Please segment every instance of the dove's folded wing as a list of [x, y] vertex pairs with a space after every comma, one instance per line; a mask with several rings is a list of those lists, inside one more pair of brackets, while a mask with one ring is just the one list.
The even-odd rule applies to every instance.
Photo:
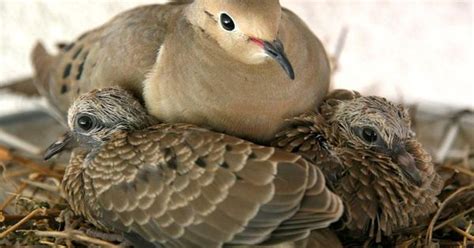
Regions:
[[153, 244], [169, 247], [218, 247], [224, 244], [257, 244], [265, 241], [269, 243], [302, 238], [309, 234], [309, 230], [325, 227], [340, 217], [342, 205], [337, 197], [325, 187], [324, 178], [321, 172], [312, 165], [298, 156], [272, 148], [259, 146], [243, 140], [186, 125], [173, 125], [163, 124], [148, 129], [130, 134], [122, 133], [117, 135], [91, 159], [86, 172], [89, 178], [102, 212], [98, 214], [101, 222], [127, 233], [131, 236], [137, 234]]

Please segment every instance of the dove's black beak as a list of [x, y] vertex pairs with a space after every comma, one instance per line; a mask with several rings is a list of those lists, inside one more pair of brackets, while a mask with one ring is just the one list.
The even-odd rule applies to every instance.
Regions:
[[295, 73], [291, 64], [284, 51], [284, 47], [281, 41], [277, 39], [278, 40], [272, 41], [274, 42], [265, 41], [255, 38], [250, 38], [251, 42], [252, 41], [264, 49], [265, 53], [278, 62], [284, 70], [290, 79], [293, 80], [295, 79]]
[[399, 165], [404, 176], [408, 178], [414, 184], [419, 187], [422, 186], [422, 178], [418, 168], [417, 169], [416, 163], [414, 158], [411, 154], [407, 152], [405, 148], [401, 148], [397, 149], [394, 149], [397, 151], [393, 154], [393, 158], [395, 162]]
[[68, 132], [62, 136], [54, 143], [47, 148], [44, 154], [44, 160], [48, 160], [57, 154], [61, 152], [65, 149], [66, 149], [69, 143], [73, 140], [73, 136], [72, 135], [70, 132]]

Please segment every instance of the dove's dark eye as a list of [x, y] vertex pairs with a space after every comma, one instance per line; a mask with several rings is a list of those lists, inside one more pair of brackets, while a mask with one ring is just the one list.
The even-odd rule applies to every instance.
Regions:
[[361, 129], [361, 135], [360, 135], [362, 139], [369, 143], [375, 143], [378, 139], [378, 135], [377, 131], [370, 127], [365, 127]]
[[220, 22], [223, 28], [228, 31], [233, 31], [235, 28], [235, 24], [233, 20], [228, 14], [222, 13], [220, 16]]
[[96, 123], [95, 118], [92, 117], [88, 115], [81, 115], [77, 120], [77, 126], [83, 131], [89, 131], [94, 127]]

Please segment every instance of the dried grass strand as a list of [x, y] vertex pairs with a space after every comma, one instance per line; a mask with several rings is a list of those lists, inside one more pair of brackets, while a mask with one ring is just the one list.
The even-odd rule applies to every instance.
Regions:
[[[57, 209], [47, 209], [46, 212], [46, 214], [42, 216], [38, 216], [38, 215], [31, 217], [30, 220], [44, 219], [47, 218], [54, 218], [59, 217], [61, 211]], [[3, 222], [8, 222], [19, 221], [27, 216], [25, 215], [4, 215], [3, 218], [4, 216]], [[0, 223], [2, 222], [1, 220]]]
[[[469, 224], [466, 229], [466, 232], [469, 233], [470, 233], [470, 231], [472, 227], [472, 219], [469, 223]], [[463, 246], [466, 247], [467, 247], [467, 237], [464, 237], [463, 242]]]
[[434, 227], [441, 213], [450, 201], [457, 196], [463, 192], [469, 190], [473, 190], [474, 188], [474, 184], [470, 184], [472, 185], [462, 187], [458, 189], [443, 201], [435, 215], [433, 217], [427, 230], [425, 241], [425, 245], [428, 246], [431, 244], [433, 236]]
[[34, 234], [40, 237], [50, 237], [68, 239], [72, 239], [70, 240], [85, 242], [89, 244], [93, 244], [98, 245], [102, 247], [109, 248], [120, 248], [120, 246], [116, 245], [113, 244], [106, 241], [95, 238], [88, 236], [82, 232], [80, 231], [75, 230], [71, 230], [69, 231], [65, 231], [61, 232], [57, 231], [32, 231]]
[[57, 186], [52, 185], [45, 183], [35, 181], [24, 179], [23, 179], [20, 181], [28, 185], [50, 192], [59, 194], [60, 190], [61, 189]]
[[47, 176], [55, 177], [61, 179], [63, 175], [60, 173], [50, 169], [48, 167], [40, 165], [31, 160], [12, 154], [8, 148], [1, 146], [0, 147], [0, 160], [6, 161], [10, 161], [18, 163], [18, 164], [28, 168], [39, 173], [43, 174]]
[[445, 168], [450, 169], [455, 171], [466, 175], [474, 178], [474, 172], [463, 166], [455, 165], [444, 165], [441, 167]]
[[37, 209], [36, 209], [31, 212], [26, 216], [18, 222], [10, 227], [6, 230], [4, 232], [0, 233], [0, 239], [2, 239], [4, 238], [12, 232], [16, 230], [25, 223], [27, 222], [35, 216], [39, 214], [41, 215], [45, 215], [46, 213], [46, 209], [44, 208], [39, 208]]
[[474, 236], [473, 236], [465, 231], [459, 228], [452, 224], [448, 224], [448, 228], [449, 227], [453, 230], [461, 235], [466, 239], [466, 238], [470, 240], [474, 241]]
[[[18, 189], [17, 189], [15, 193], [9, 196], [0, 206], [0, 211], [3, 211], [13, 200], [25, 190], [28, 186], [26, 183], [22, 183]], [[41, 175], [35, 174], [37, 175], [33, 175], [32, 179], [34, 180], [38, 178]]]
[[52, 242], [44, 240], [40, 240], [39, 243], [50, 246], [56, 248], [67, 248], [67, 246], [61, 245], [56, 244]]
[[456, 215], [451, 217], [448, 219], [442, 222], [434, 227], [433, 231], [435, 231], [447, 225], [447, 224], [460, 217], [468, 214], [473, 211], [474, 211], [474, 207], [471, 207], [471, 208]]

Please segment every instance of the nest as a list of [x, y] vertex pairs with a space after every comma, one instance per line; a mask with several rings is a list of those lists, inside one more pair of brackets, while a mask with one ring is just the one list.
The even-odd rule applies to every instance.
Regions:
[[[1, 181], [0, 212], [0, 247], [23, 246], [31, 246], [36, 245], [60, 247], [117, 247], [125, 244], [120, 235], [103, 233], [70, 212], [67, 204], [61, 196], [60, 185], [61, 179], [68, 161], [52, 163], [44, 163], [30, 154], [18, 152], [9, 147], [0, 146], [0, 163]], [[470, 146], [473, 141], [471, 135], [459, 131], [459, 127], [453, 130], [453, 123], [459, 126], [459, 115], [452, 115], [448, 119], [436, 118], [445, 122], [438, 135], [442, 140], [435, 145], [428, 143], [424, 144], [434, 157], [438, 173], [445, 179], [445, 186], [439, 197], [442, 203], [428, 222], [401, 230], [389, 237], [384, 237], [380, 246], [405, 247], [474, 247], [474, 153]], [[424, 133], [433, 133], [433, 124], [430, 120], [420, 121], [414, 110], [415, 129], [422, 140]], [[345, 245], [354, 247], [359, 246], [372, 247], [377, 245], [372, 238], [362, 243], [353, 243], [342, 240]], [[454, 152], [452, 148], [456, 143], [460, 143], [463, 149]], [[423, 138], [429, 142], [436, 142], [431, 138]]]

